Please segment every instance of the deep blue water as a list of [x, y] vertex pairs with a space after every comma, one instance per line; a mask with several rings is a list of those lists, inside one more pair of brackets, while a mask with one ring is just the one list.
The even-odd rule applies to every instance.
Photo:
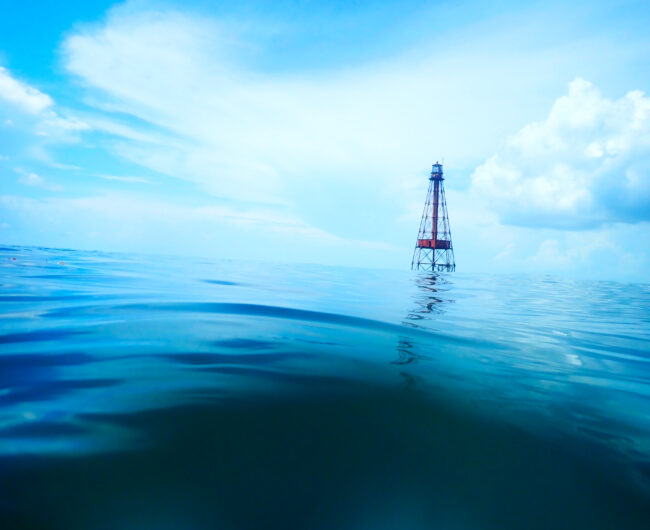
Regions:
[[562, 280], [546, 277], [419, 273], [133, 256], [82, 251], [3, 247], [0, 258], [0, 528], [105, 529], [201, 529], [205, 528], [356, 529], [650, 528], [650, 285]]

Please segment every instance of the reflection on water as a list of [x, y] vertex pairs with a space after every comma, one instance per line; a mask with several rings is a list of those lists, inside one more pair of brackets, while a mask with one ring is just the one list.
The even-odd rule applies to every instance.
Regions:
[[553, 528], [646, 528], [650, 515], [650, 371], [650, 286], [599, 282], [574, 282], [543, 278], [421, 274], [283, 265], [263, 267], [229, 262], [143, 258], [100, 253], [4, 247], [0, 259], [0, 528]]
[[[404, 327], [418, 328], [417, 321], [425, 319], [432, 313], [442, 313], [444, 310], [443, 301], [447, 303], [454, 303], [450, 297], [445, 300], [436, 295], [441, 285], [450, 284], [442, 274], [423, 273], [416, 277], [416, 284], [419, 292], [414, 301], [417, 308], [409, 312], [402, 324]], [[393, 362], [396, 364], [408, 364], [416, 362], [419, 357], [415, 343], [407, 335], [400, 335], [397, 348], [398, 358]], [[415, 381], [411, 377], [410, 381]], [[402, 374], [406, 377], [408, 374]]]

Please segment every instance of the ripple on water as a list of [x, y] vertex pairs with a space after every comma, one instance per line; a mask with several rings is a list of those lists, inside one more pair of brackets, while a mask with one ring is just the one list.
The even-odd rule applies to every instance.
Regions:
[[430, 528], [435, 520], [443, 527], [501, 528], [616, 527], [643, 528], [649, 517], [650, 403], [650, 290], [645, 286], [542, 278], [457, 275], [431, 276], [392, 272], [281, 266], [253, 267], [243, 263], [144, 258], [46, 249], [0, 248], [0, 256], [17, 257], [0, 270], [2, 316], [0, 322], [0, 481], [0, 521], [28, 528], [89, 528], [102, 519], [110, 528], [153, 525], [154, 505], [182, 521], [174, 527], [215, 527], [221, 515], [235, 527], [319, 528], [388, 527]]

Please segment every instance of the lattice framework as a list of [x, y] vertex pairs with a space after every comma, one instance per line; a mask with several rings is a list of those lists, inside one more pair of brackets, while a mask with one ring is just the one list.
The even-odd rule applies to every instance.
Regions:
[[437, 163], [433, 165], [430, 177], [428, 190], [412, 261], [411, 268], [415, 269], [433, 271], [455, 271], [455, 261], [446, 201], [442, 164]]

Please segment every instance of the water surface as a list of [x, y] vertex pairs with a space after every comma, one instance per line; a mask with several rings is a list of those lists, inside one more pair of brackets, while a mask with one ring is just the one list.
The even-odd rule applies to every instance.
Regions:
[[153, 257], [3, 246], [0, 257], [0, 528], [225, 528], [406, 528], [650, 528], [650, 285], [560, 280], [548, 277], [448, 275]]

